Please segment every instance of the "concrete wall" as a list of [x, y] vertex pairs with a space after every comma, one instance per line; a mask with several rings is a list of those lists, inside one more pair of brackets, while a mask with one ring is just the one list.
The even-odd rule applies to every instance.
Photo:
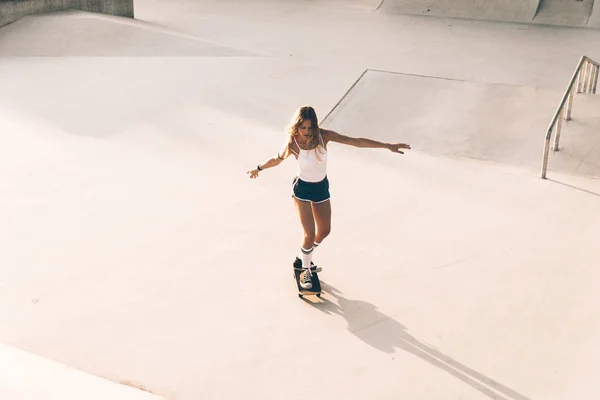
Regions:
[[402, 14], [425, 15], [445, 17], [487, 20], [577, 27], [600, 28], [600, 1], [589, 0], [457, 0], [385, 0], [380, 4], [379, 11]]
[[589, 19], [588, 22], [587, 26], [593, 28], [600, 28], [600, 1], [598, 2], [594, 2], [593, 8]]
[[519, 22], [529, 22], [533, 19], [539, 4], [539, 0], [385, 0], [380, 8], [383, 11], [404, 14], [426, 15], [446, 17], [489, 20]]
[[541, 0], [539, 7], [533, 22], [537, 24], [542, 24], [577, 27], [586, 27], [595, 1], [593, 0]]
[[134, 17], [134, 9], [133, 0], [0, 0], [0, 27], [12, 22], [26, 15], [71, 9], [76, 9], [93, 12], [103, 13], [120, 16], [130, 17]]

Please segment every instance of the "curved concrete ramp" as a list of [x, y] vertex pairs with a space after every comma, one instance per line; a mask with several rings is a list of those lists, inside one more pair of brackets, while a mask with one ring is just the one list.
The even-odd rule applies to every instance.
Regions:
[[433, 16], [459, 18], [491, 20], [500, 21], [523, 22], [530, 22], [534, 17], [540, 0], [385, 0], [381, 5], [380, 10], [387, 12], [403, 14], [429, 15]]
[[168, 57], [175, 56], [198, 57], [240, 57], [257, 55], [250, 52], [206, 41], [185, 33], [132, 19], [73, 10], [27, 16], [1, 29], [0, 42], [0, 55], [16, 57], [25, 56], [159, 56]]

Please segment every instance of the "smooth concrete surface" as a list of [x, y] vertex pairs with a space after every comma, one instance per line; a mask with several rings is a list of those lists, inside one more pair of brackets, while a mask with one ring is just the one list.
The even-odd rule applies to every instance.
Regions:
[[55, 13], [24, 17], [3, 29], [0, 38], [0, 54], [13, 57], [24, 56], [104, 56], [108, 57], [129, 56], [182, 56], [205, 57], [229, 57], [250, 56], [258, 54], [202, 40], [197, 37], [177, 30], [145, 23], [141, 21], [123, 17], [103, 16], [75, 10], [69, 10]]
[[22, 18], [28, 15], [45, 13], [73, 9], [78, 9], [83, 11], [103, 13], [113, 15], [128, 17], [134, 17], [134, 4], [133, 0], [2, 0], [0, 3], [0, 27], [9, 24]]
[[[368, 132], [375, 139], [390, 142], [400, 131], [403, 138], [422, 151], [432, 154], [441, 154], [452, 157], [462, 157], [522, 166], [535, 170], [540, 168], [540, 152], [543, 146], [546, 131], [564, 91], [527, 86], [481, 83], [405, 74], [385, 71], [368, 70], [327, 118], [327, 124], [333, 129], [355, 136]], [[599, 151], [594, 150], [600, 141], [598, 120], [600, 116], [600, 96], [577, 94], [574, 104], [573, 121], [563, 124], [565, 129], [572, 128], [565, 134], [567, 150], [560, 153], [554, 153], [549, 169], [569, 173], [600, 177]]]
[[559, 144], [559, 151], [551, 151], [548, 163], [548, 170], [567, 171], [572, 174], [594, 177], [600, 177], [600, 135], [597, 134], [600, 130], [600, 96], [589, 94], [579, 94], [575, 100], [574, 109], [571, 120], [563, 122]]
[[76, 399], [102, 400], [109, 399], [142, 400], [161, 400], [161, 398], [138, 388], [131, 387], [132, 383], [126, 382], [119, 384], [92, 375], [21, 350], [0, 343], [0, 393], [3, 399], [26, 399], [53, 400]]
[[[0, 57], [0, 272], [0, 342], [117, 383], [126, 382], [167, 399], [477, 399], [530, 400], [596, 399], [600, 395], [597, 293], [600, 180], [553, 170], [541, 181], [537, 169], [504, 162], [435, 154], [418, 140], [403, 157], [388, 151], [330, 145], [330, 175], [333, 212], [333, 232], [315, 252], [315, 262], [323, 267], [324, 295], [318, 304], [298, 299], [291, 269], [302, 235], [289, 192], [296, 167], [292, 159], [250, 181], [245, 172], [277, 152], [284, 139], [284, 128], [298, 105], [313, 104], [323, 119], [367, 68], [464, 81], [464, 87], [434, 86], [429, 90], [446, 91], [449, 104], [476, 92], [481, 100], [461, 110], [463, 118], [484, 127], [479, 113], [493, 84], [540, 95], [563, 91], [582, 53], [596, 59], [600, 35], [596, 31], [387, 15], [352, 3], [331, 13], [332, 3], [136, 1], [140, 32], [114, 27], [118, 18], [103, 17], [89, 27], [105, 35], [110, 25], [117, 32], [87, 49], [72, 33], [74, 14], [34, 36], [35, 17], [0, 30], [33, 51]], [[412, 94], [414, 110], [428, 111], [422, 102], [445, 105], [441, 98], [423, 99], [416, 85], [403, 82], [406, 93], [388, 94], [370, 105], [354, 109], [367, 137], [383, 134], [367, 127], [380, 106], [397, 114], [406, 130], [412, 117], [430, 124], [423, 115], [402, 115], [402, 97]], [[592, 99], [576, 98], [572, 124], [595, 124]], [[237, 49], [244, 55], [209, 57], [210, 49]], [[43, 35], [56, 35], [49, 49], [31, 45]], [[411, 134], [399, 129], [384, 136], [401, 142]], [[512, 145], [515, 153], [531, 139], [516, 136]], [[455, 135], [461, 120], [449, 119], [447, 132]], [[216, 47], [187, 48], [190, 39]], [[544, 131], [530, 133], [540, 139], [540, 162]], [[43, 375], [27, 384], [44, 386]], [[429, 118], [443, 120], [434, 106]], [[498, 106], [506, 121], [515, 116]], [[147, 45], [150, 31], [158, 46]], [[516, 100], [513, 90], [501, 98]]]

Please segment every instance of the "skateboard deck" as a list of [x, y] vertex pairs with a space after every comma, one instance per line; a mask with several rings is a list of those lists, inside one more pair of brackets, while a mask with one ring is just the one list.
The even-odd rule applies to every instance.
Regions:
[[300, 275], [302, 271], [301, 262], [299, 266], [296, 261], [294, 264], [294, 277], [297, 285], [298, 291], [298, 296], [301, 298], [306, 295], [315, 295], [320, 298], [321, 294], [321, 286], [319, 278], [317, 272], [312, 272], [312, 289], [306, 289], [302, 288], [299, 281]]

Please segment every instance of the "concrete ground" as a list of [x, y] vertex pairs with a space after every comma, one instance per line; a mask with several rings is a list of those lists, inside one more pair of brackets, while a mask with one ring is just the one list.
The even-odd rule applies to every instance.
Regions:
[[[1, 365], [0, 397], [13, 399], [150, 398], [181, 399], [462, 399], [545, 400], [596, 399], [600, 393], [600, 317], [596, 311], [600, 222], [600, 181], [595, 176], [597, 163], [595, 98], [577, 97], [572, 122], [562, 134], [572, 161], [551, 157], [547, 181], [538, 178], [545, 130], [582, 53], [599, 60], [600, 31], [594, 30], [428, 18], [374, 12], [368, 2], [179, 1], [136, 0], [136, 20], [73, 12], [28, 17], [0, 29], [0, 202], [0, 316], [0, 360], [15, 360]], [[320, 301], [298, 299], [290, 265], [299, 249], [301, 231], [289, 193], [296, 168], [292, 159], [250, 181], [245, 172], [277, 152], [285, 138], [283, 130], [298, 105], [313, 104], [326, 126], [347, 134], [411, 143], [413, 149], [401, 156], [388, 151], [331, 145], [329, 170], [333, 212], [333, 232], [314, 254], [326, 292]], [[368, 68], [393, 80], [374, 79]]]

